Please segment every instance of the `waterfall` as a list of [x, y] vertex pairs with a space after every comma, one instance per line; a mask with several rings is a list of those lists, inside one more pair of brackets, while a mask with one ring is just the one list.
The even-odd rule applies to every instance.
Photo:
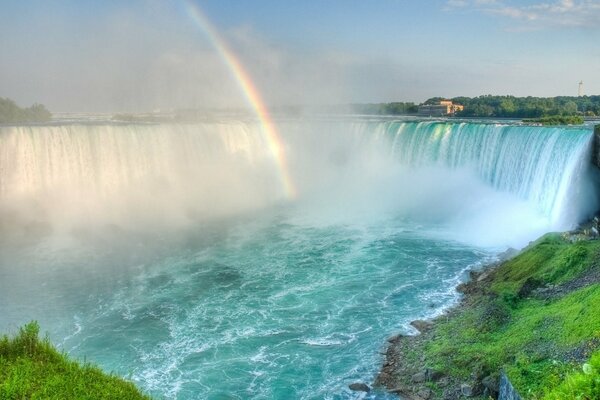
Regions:
[[[90, 123], [0, 127], [0, 210], [3, 219], [16, 214], [34, 221], [50, 217], [53, 221], [76, 220], [82, 223], [129, 221], [134, 224], [143, 224], [151, 220], [171, 224], [184, 223], [202, 218], [264, 207], [282, 200], [282, 189], [277, 177], [277, 166], [258, 122], [228, 121], [187, 124], [138, 124]], [[553, 228], [569, 229], [597, 207], [590, 171], [591, 130], [583, 128], [545, 127], [482, 123], [419, 122], [366, 120], [285, 120], [278, 124], [290, 163], [291, 172], [302, 196], [313, 181], [322, 180], [327, 188], [342, 175], [330, 174], [330, 170], [342, 171], [351, 181], [359, 171], [370, 181], [393, 165], [411, 172], [432, 166], [449, 171], [469, 170], [494, 191], [510, 194], [532, 205], [551, 222]]]
[[19, 208], [23, 204], [33, 204], [35, 209], [44, 208], [43, 215], [50, 213], [58, 219], [79, 219], [85, 222], [127, 220], [137, 223], [150, 219], [172, 222], [207, 213], [216, 214], [230, 210], [256, 207], [279, 198], [281, 194], [273, 168], [273, 159], [258, 125], [239, 122], [221, 123], [157, 125], [85, 124], [41, 126], [20, 126], [0, 128], [0, 202]]
[[594, 195], [586, 192], [593, 186], [589, 181], [592, 132], [586, 128], [573, 129], [569, 128], [469, 123], [428, 122], [396, 122], [378, 123], [367, 129], [372, 130], [379, 136], [392, 141], [391, 150], [393, 157], [403, 164], [413, 167], [428, 165], [439, 165], [450, 169], [469, 168], [475, 171], [480, 178], [497, 190], [511, 193], [533, 204], [556, 225], [571, 227], [580, 216], [581, 208], [590, 208], [590, 200], [595, 207]]

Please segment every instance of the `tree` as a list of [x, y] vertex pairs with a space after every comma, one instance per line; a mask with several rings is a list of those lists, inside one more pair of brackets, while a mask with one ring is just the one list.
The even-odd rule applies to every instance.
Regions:
[[0, 98], [0, 123], [12, 123], [35, 122], [45, 122], [50, 120], [52, 116], [50, 112], [46, 109], [44, 105], [37, 103], [28, 108], [20, 108], [13, 100], [6, 98]]

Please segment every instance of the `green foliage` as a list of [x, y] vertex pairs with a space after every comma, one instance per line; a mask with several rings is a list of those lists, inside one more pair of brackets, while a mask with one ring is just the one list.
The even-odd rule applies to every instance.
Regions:
[[411, 102], [394, 102], [390, 103], [380, 103], [358, 104], [352, 104], [351, 108], [354, 113], [373, 115], [397, 115], [416, 114], [418, 111], [418, 106]]
[[[546, 116], [562, 115], [562, 116], [579, 114], [587, 116], [600, 116], [600, 96], [586, 96], [574, 97], [562, 96], [550, 98], [503, 96], [484, 95], [475, 98], [463, 97], [456, 97], [451, 99], [454, 103], [463, 105], [465, 109], [461, 112], [457, 112], [456, 116], [461, 117], [497, 117], [523, 119], [524, 118], [538, 118]], [[441, 98], [435, 97], [430, 99], [426, 100], [424, 104], [437, 104]]]
[[[545, 286], [561, 284], [579, 276], [598, 261], [600, 250], [600, 241], [583, 241], [571, 244], [555, 234], [545, 236], [514, 258], [504, 263], [495, 270], [485, 285], [483, 294], [475, 294], [469, 307], [465, 307], [448, 319], [439, 319], [436, 323], [435, 340], [428, 342], [424, 349], [430, 367], [447, 373], [458, 378], [468, 380], [474, 370], [492, 371], [505, 370], [518, 391], [527, 399], [569, 399], [573, 398], [590, 399], [599, 397], [587, 397], [588, 391], [581, 397], [565, 395], [565, 390], [573, 390], [589, 384], [590, 377], [578, 374], [563, 383], [565, 376], [580, 367], [565, 355], [577, 348], [583, 348], [591, 342], [596, 347], [600, 332], [600, 282], [573, 291], [561, 297], [536, 298], [529, 296], [519, 296], [520, 290], [526, 282], [534, 286]], [[547, 397], [556, 389], [558, 394]]]
[[31, 322], [20, 329], [19, 333], [13, 338], [5, 336], [0, 339], [0, 399], [134, 399], [150, 399], [142, 394], [133, 384], [113, 375], [107, 375], [98, 368], [89, 364], [81, 364], [71, 360], [64, 354], [58, 352], [47, 339], [39, 339], [39, 325], [35, 322]]
[[600, 399], [600, 351], [596, 351], [592, 356], [588, 363], [583, 364], [581, 368], [570, 372], [562, 382], [553, 388], [547, 391], [542, 398], [544, 400], [557, 400], [570, 399], [587, 400]]
[[442, 97], [434, 97], [426, 100], [423, 104], [426, 105], [436, 105], [440, 103], [442, 101], [447, 100], [446, 98]]
[[35, 104], [28, 108], [22, 108], [17, 106], [15, 102], [7, 98], [0, 98], [0, 123], [12, 123], [35, 122], [45, 122], [51, 120], [51, 114], [42, 104]]
[[491, 286], [493, 292], [500, 294], [509, 292], [515, 295], [528, 278], [533, 278], [541, 282], [552, 284], [560, 283], [572, 278], [588, 267], [597, 253], [600, 249], [600, 241], [583, 241], [572, 244], [565, 241], [555, 234], [550, 234], [544, 236], [529, 248], [514, 258], [502, 264], [495, 272], [495, 278]]
[[492, 296], [478, 308], [478, 317], [476, 323], [479, 328], [482, 332], [492, 332], [498, 329], [508, 322], [511, 319], [510, 308], [511, 303], [500, 297]]
[[544, 125], [580, 125], [584, 123], [584, 119], [582, 116], [574, 115], [553, 115], [539, 118], [529, 119], [524, 119], [523, 122], [528, 123], [532, 123]]

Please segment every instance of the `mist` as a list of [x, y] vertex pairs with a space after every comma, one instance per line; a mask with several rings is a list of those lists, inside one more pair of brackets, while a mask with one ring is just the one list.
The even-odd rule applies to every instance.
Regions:
[[[554, 179], [561, 187], [538, 193], [521, 186], [501, 191], [482, 179], [482, 172], [470, 164], [453, 168], [435, 161], [422, 163], [430, 145], [414, 148], [409, 159], [421, 160], [412, 164], [395, 158], [392, 137], [381, 136], [382, 123], [297, 119], [278, 121], [290, 174], [297, 195], [290, 199], [282, 183], [282, 167], [273, 157], [261, 126], [253, 120], [188, 124], [94, 124], [4, 128], [0, 167], [4, 171], [0, 189], [0, 219], [3, 240], [8, 243], [45, 241], [54, 237], [91, 238], [115, 238], [118, 243], [127, 235], [135, 241], [140, 238], [185, 237], [213, 226], [257, 214], [278, 215], [319, 225], [370, 224], [374, 221], [401, 220], [422, 225], [424, 231], [474, 245], [493, 248], [520, 247], [546, 231], [570, 229], [595, 207], [592, 180], [582, 171], [569, 178], [539, 176], [529, 177], [523, 182]], [[548, 210], [541, 208], [553, 190], [572, 194]], [[543, 164], [538, 174], [553, 174]], [[528, 199], [517, 194], [525, 190], [530, 193]], [[563, 162], [573, 162], [568, 154]]]
[[[3, 45], [2, 51], [7, 62], [0, 63], [0, 85], [4, 94], [23, 104], [41, 102], [54, 112], [136, 112], [185, 108], [249, 108], [237, 81], [204, 32], [188, 15], [184, 4], [147, 1], [113, 5], [101, 11], [88, 23], [89, 16], [94, 10], [63, 13], [51, 4], [43, 2], [25, 11], [30, 20], [17, 31], [1, 32], [4, 37], [19, 38], [14, 42]], [[355, 70], [370, 68], [359, 55], [333, 49], [321, 50], [292, 46], [265, 38], [253, 26], [241, 24], [225, 30], [222, 34], [239, 58], [269, 105], [335, 104], [357, 100], [355, 94], [366, 89], [364, 85], [357, 89], [351, 82], [356, 76]], [[368, 99], [376, 100], [376, 90], [365, 90]], [[378, 75], [375, 68], [364, 81], [373, 84], [372, 78]]]

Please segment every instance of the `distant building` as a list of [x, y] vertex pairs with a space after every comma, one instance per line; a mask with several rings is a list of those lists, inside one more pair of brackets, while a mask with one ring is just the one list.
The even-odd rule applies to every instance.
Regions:
[[418, 109], [418, 116], [449, 116], [453, 115], [458, 111], [462, 111], [464, 108], [464, 106], [456, 104], [449, 100], [439, 101], [439, 104], [427, 105], [420, 105]]

